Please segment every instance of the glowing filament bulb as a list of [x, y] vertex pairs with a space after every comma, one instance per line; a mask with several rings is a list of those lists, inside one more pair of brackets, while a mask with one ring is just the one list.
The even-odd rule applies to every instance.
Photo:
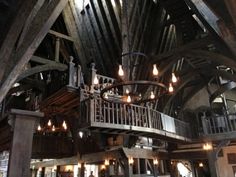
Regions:
[[53, 125], [52, 124], [50, 118], [47, 124], [49, 126]]
[[55, 126], [53, 124], [52, 131], [55, 131]]
[[126, 94], [129, 94], [129, 89], [126, 89], [125, 93], [126, 91]]
[[153, 67], [153, 75], [156, 76], [158, 75], [158, 70], [156, 66], [156, 64], [154, 64]]
[[154, 165], [158, 165], [158, 160], [156, 159], [154, 159], [153, 162]]
[[169, 91], [171, 94], [174, 90], [173, 85], [172, 87], [172, 83], [170, 83], [169, 86]]
[[39, 125], [38, 124], [37, 130], [40, 131], [42, 130], [41, 126]]
[[172, 74], [172, 82], [175, 83], [177, 82], [177, 78], [173, 72]]
[[66, 126], [66, 123], [64, 119], [62, 126], [64, 126], [62, 127]]
[[129, 104], [131, 102], [131, 98], [128, 94], [127, 101]]
[[133, 157], [129, 157], [128, 161], [130, 165], [133, 165], [134, 161]]
[[153, 99], [155, 98], [155, 96], [153, 91], [151, 91], [150, 98]]
[[95, 75], [93, 82], [96, 86], [99, 82], [97, 75]]
[[65, 130], [67, 130], [67, 125], [65, 121], [64, 120], [62, 125]]
[[122, 68], [122, 65], [119, 65], [118, 75], [120, 76], [124, 76], [124, 72]]
[[107, 159], [105, 159], [104, 165], [107, 166], [109, 165], [109, 160]]

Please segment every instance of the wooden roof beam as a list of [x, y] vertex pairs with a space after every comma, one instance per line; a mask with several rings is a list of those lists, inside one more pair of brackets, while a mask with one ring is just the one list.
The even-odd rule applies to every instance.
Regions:
[[22, 70], [27, 62], [28, 62], [39, 45], [46, 35], [50, 28], [64, 8], [68, 1], [69, 0], [53, 0], [49, 1], [46, 1], [35, 17], [32, 21], [32, 22], [28, 29], [28, 32], [24, 39], [22, 43], [15, 52], [10, 55], [12, 56], [8, 56], [8, 67], [4, 74], [4, 76], [1, 82], [0, 87], [0, 102], [3, 102], [2, 101], [9, 90], [16, 80], [19, 75], [21, 74]]

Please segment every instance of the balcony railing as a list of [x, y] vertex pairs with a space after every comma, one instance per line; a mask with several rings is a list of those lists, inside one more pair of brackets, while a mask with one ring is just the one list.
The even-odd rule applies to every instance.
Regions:
[[132, 104], [128, 105], [117, 103], [112, 103], [102, 100], [98, 95], [93, 98], [89, 98], [81, 102], [81, 123], [80, 121], [81, 128], [85, 128], [90, 126], [94, 126], [109, 127], [112, 129], [123, 129], [141, 131], [145, 132], [158, 133], [163, 134], [167, 136], [168, 135], [176, 137], [181, 136], [180, 140], [186, 138], [191, 138], [191, 135], [188, 123], [178, 120], [145, 106], [133, 105]]
[[209, 117], [202, 117], [203, 129], [205, 135], [214, 134], [218, 134], [234, 132], [236, 131], [236, 114], [229, 114], [227, 115], [217, 115]]

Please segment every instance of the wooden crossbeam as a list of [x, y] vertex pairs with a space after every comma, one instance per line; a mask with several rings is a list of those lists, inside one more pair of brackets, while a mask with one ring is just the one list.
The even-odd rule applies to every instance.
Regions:
[[9, 58], [12, 53], [17, 40], [20, 34], [24, 24], [23, 22], [26, 21], [27, 18], [30, 14], [37, 2], [36, 0], [30, 0], [22, 4], [17, 12], [14, 20], [3, 42], [0, 46], [1, 46], [0, 51], [0, 59], [1, 65], [0, 76], [0, 80], [2, 80], [4, 74], [5, 68], [7, 65], [9, 61]]
[[17, 78], [21, 73], [23, 68], [27, 62], [28, 62], [39, 45], [44, 38], [47, 33], [52, 25], [59, 15], [65, 6], [67, 4], [68, 0], [52, 0], [50, 1], [46, 1], [33, 20], [31, 24], [28, 29], [28, 33], [27, 34], [23, 40], [22, 45], [20, 45], [16, 51], [10, 56], [9, 56], [7, 61], [11, 61], [8, 64], [9, 67], [5, 70], [4, 76], [1, 82], [0, 89], [1, 94], [0, 97], [0, 103], [16, 80]]

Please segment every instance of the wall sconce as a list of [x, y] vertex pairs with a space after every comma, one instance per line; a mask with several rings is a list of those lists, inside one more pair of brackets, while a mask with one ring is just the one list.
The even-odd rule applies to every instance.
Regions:
[[133, 157], [129, 157], [128, 161], [129, 165], [133, 165], [134, 161]]
[[107, 166], [109, 166], [109, 160], [107, 159], [105, 159], [104, 165]]
[[213, 148], [212, 143], [207, 143], [203, 144], [203, 150], [207, 150], [206, 151], [214, 149]]
[[200, 162], [199, 165], [199, 167], [203, 167], [204, 166], [202, 162]]
[[157, 164], [159, 163], [157, 158], [156, 157], [153, 161], [154, 166], [155, 165], [159, 165]]

